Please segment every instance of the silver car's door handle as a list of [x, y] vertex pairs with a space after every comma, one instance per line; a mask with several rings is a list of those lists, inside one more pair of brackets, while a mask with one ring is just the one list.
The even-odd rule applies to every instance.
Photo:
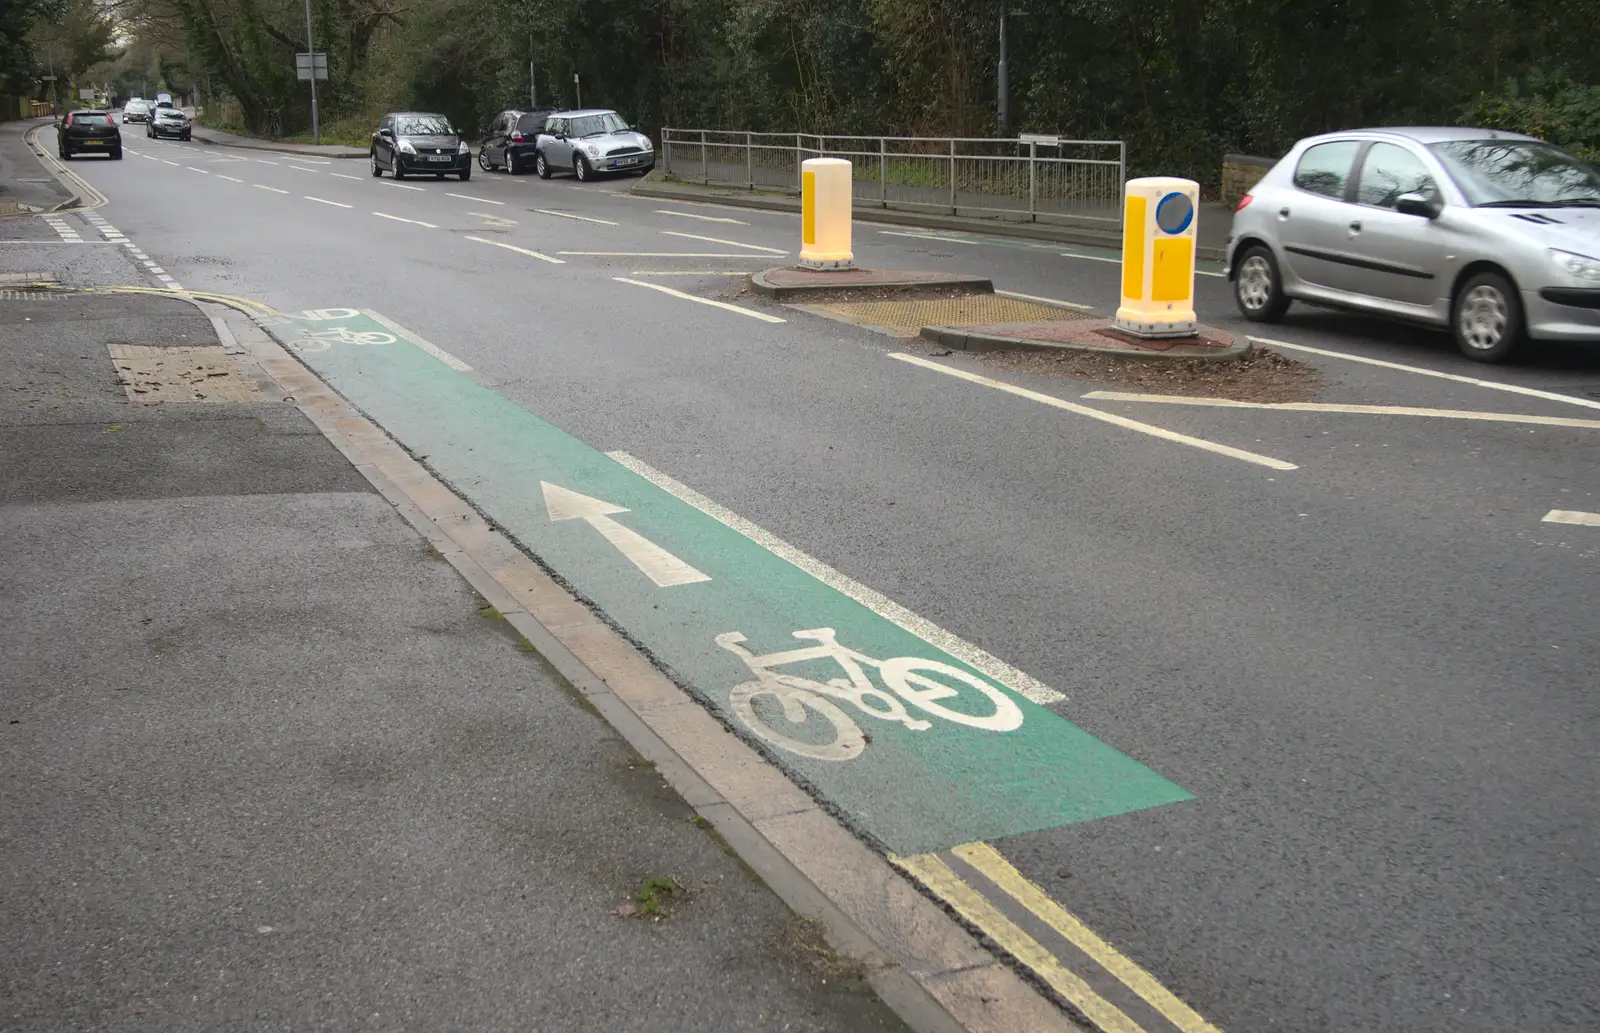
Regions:
[[1290, 207], [1284, 207], [1279, 209], [1279, 217], [1286, 218], [1290, 216], [1291, 212]]
[[1350, 223], [1349, 228], [1352, 234], [1358, 233], [1362, 230], [1362, 225], [1360, 221], [1354, 221]]

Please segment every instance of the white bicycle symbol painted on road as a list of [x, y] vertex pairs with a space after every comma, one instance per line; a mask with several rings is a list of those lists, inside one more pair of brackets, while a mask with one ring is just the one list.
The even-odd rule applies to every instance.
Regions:
[[[929, 715], [966, 726], [996, 732], [1008, 732], [1020, 727], [1024, 719], [1021, 709], [1001, 689], [972, 674], [942, 662], [914, 657], [900, 657], [878, 660], [839, 644], [834, 628], [820, 628], [792, 632], [793, 638], [814, 641], [817, 645], [759, 656], [742, 646], [747, 637], [736, 631], [716, 635], [716, 644], [740, 657], [757, 679], [739, 684], [730, 693], [730, 706], [744, 724], [761, 739], [794, 753], [822, 760], [847, 761], [861, 755], [868, 740], [854, 719], [832, 700], [848, 702], [870, 717], [898, 723], [915, 732], [932, 728], [932, 723], [907, 711], [906, 703]], [[787, 722], [799, 727], [807, 723], [809, 710], [831, 726], [831, 740], [822, 743], [797, 739], [769, 723], [756, 711], [755, 702], [764, 695], [777, 701]], [[848, 677], [821, 682], [796, 675], [775, 672], [772, 668], [819, 659], [834, 659]], [[986, 713], [976, 714], [943, 706], [940, 702], [959, 695], [967, 687], [987, 698]], [[890, 692], [877, 689], [862, 667], [875, 667]]]
[[319, 331], [301, 330], [299, 336], [289, 342], [294, 349], [305, 352], [316, 352], [327, 351], [335, 344], [344, 344], [360, 346], [369, 345], [384, 345], [396, 343], [397, 338], [392, 334], [375, 331], [352, 331], [344, 326]]

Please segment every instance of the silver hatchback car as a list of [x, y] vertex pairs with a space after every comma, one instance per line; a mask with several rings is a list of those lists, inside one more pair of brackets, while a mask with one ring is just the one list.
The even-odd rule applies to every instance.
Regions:
[[1600, 170], [1560, 148], [1530, 137], [1492, 130], [1453, 128], [1388, 128], [1327, 134], [1302, 140], [1242, 199], [1234, 214], [1228, 249], [1228, 273], [1239, 309], [1251, 321], [1280, 320], [1292, 300], [1353, 308], [1448, 329], [1464, 355], [1490, 363], [1508, 358], [1525, 340], [1600, 340]]

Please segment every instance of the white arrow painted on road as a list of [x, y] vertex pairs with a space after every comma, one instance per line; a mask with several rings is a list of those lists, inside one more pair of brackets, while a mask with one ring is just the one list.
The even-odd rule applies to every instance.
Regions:
[[616, 515], [630, 512], [625, 508], [549, 483], [540, 481], [551, 522], [581, 519], [596, 530], [660, 588], [707, 581], [711, 578], [632, 530], [612, 519]]

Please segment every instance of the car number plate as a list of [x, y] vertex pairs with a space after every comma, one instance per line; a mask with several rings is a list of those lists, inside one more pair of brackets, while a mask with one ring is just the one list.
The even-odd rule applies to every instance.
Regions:
[[634, 165], [638, 163], [639, 159], [637, 158], [627, 158], [612, 161], [612, 167], [621, 167]]
[[105, 145], [106, 141], [100, 140], [85, 140], [85, 146], [101, 146]]
[[432, 155], [430, 156], [425, 156], [427, 160], [437, 162], [447, 162], [451, 160], [449, 155]]

